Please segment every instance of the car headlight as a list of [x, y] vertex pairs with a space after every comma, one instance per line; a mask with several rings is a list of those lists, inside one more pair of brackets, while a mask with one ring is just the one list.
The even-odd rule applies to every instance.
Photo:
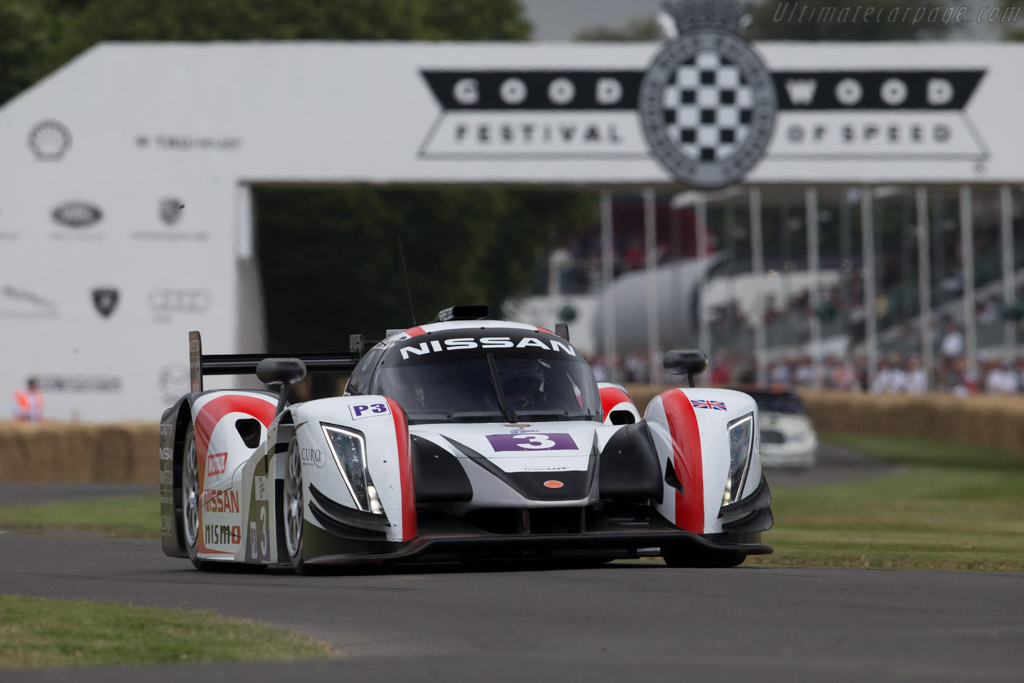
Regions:
[[365, 438], [360, 432], [339, 426], [321, 423], [321, 426], [340, 472], [356, 504], [361, 511], [368, 511], [375, 514], [383, 514], [381, 504], [366, 465], [365, 452]]
[[736, 501], [741, 493], [749, 466], [754, 445], [754, 417], [752, 412], [742, 417], [732, 421], [728, 425], [730, 452], [729, 474], [723, 495], [722, 504], [724, 506]]

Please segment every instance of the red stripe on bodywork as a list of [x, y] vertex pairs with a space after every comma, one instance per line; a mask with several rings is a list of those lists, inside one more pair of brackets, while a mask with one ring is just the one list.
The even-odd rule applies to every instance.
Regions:
[[601, 399], [603, 414], [602, 420], [606, 420], [610, 411], [617, 405], [624, 402], [632, 404], [632, 400], [626, 392], [617, 387], [603, 387], [599, 389]]
[[683, 488], [683, 493], [676, 492], [675, 509], [677, 526], [685, 530], [698, 533], [703, 532], [705, 519], [702, 456], [699, 428], [696, 415], [690, 400], [682, 390], [674, 390], [661, 394], [672, 441], [673, 453], [673, 468]]
[[538, 326], [536, 329], [539, 332], [549, 334], [554, 334], [549, 330], [545, 329]]
[[413, 337], [418, 336], [424, 334], [424, 331], [422, 327], [413, 327], [404, 331], [409, 337]]
[[401, 406], [391, 398], [385, 398], [392, 412], [396, 434], [399, 462], [402, 508], [402, 541], [413, 540], [418, 534], [417, 523], [416, 506], [410, 448], [410, 439], [407, 418]]
[[[204, 499], [205, 487], [206, 461], [209, 455], [209, 445], [213, 430], [223, 417], [231, 413], [239, 412], [247, 414], [260, 421], [267, 428], [274, 417], [275, 405], [261, 399], [250, 396], [226, 395], [207, 402], [200, 410], [196, 417], [194, 426], [197, 454], [202, 465], [198, 467], [198, 472], [200, 501]], [[198, 515], [197, 551], [207, 553], [231, 554], [230, 552], [206, 548], [203, 536], [203, 515], [202, 506], [200, 502]]]

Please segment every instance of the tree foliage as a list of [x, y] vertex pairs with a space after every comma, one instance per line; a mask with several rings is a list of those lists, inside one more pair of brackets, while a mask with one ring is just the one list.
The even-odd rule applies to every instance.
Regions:
[[584, 29], [576, 34], [575, 39], [579, 41], [610, 41], [625, 42], [658, 41], [664, 39], [664, 35], [655, 17], [633, 19], [626, 26], [621, 28], [602, 25], [597, 25]]

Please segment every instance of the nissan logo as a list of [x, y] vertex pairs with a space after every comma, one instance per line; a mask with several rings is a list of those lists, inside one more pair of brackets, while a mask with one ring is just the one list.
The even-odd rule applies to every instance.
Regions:
[[164, 313], [203, 313], [208, 309], [210, 297], [207, 290], [197, 289], [158, 289], [150, 292], [148, 296], [149, 305], [153, 311]]
[[103, 216], [102, 210], [95, 205], [81, 201], [68, 201], [57, 206], [52, 212], [52, 217], [55, 222], [66, 227], [75, 228], [85, 228], [90, 227], [101, 221]]
[[558, 480], [548, 480], [544, 482], [544, 486], [548, 488], [554, 488], [552, 489], [562, 488], [564, 484]]

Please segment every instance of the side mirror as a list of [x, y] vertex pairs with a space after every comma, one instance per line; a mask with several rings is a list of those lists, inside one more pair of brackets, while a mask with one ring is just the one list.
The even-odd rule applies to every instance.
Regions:
[[288, 399], [290, 385], [303, 380], [307, 371], [305, 363], [301, 360], [296, 358], [265, 358], [258, 363], [256, 369], [256, 375], [259, 380], [269, 385], [281, 384], [279, 398], [275, 413], [275, 417], [281, 413]]
[[256, 369], [256, 375], [259, 380], [267, 384], [290, 384], [298, 382], [306, 377], [306, 366], [300, 359], [292, 358], [265, 358], [258, 363]]
[[702, 373], [708, 368], [708, 359], [704, 353], [696, 349], [681, 349], [666, 352], [663, 361], [664, 369], [674, 370], [676, 374], [686, 374], [690, 387], [695, 387], [694, 376]]

